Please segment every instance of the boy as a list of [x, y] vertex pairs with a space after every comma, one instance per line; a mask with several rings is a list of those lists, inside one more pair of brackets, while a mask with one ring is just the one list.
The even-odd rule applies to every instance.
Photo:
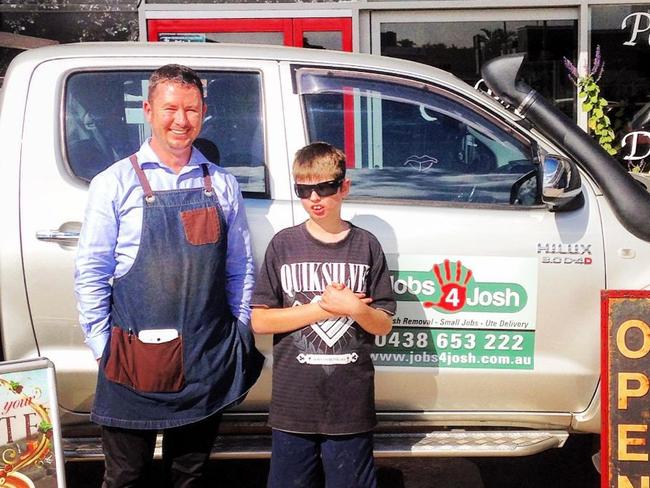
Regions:
[[269, 244], [252, 302], [252, 326], [256, 333], [274, 334], [273, 388], [269, 422], [273, 430], [272, 458], [268, 487], [275, 488], [321, 486], [324, 473], [325, 486], [333, 488], [376, 487], [372, 439], [372, 431], [376, 423], [374, 405], [374, 369], [370, 355], [375, 335], [386, 335], [391, 329], [395, 305], [385, 257], [379, 243], [372, 234], [341, 219], [341, 206], [350, 189], [350, 180], [345, 178], [345, 155], [327, 143], [317, 142], [298, 150], [293, 164], [294, 188], [310, 218], [305, 223], [280, 231]]

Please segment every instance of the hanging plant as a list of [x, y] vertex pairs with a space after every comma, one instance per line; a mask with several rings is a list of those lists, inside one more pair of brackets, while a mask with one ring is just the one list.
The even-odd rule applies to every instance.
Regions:
[[565, 56], [563, 59], [564, 64], [569, 74], [569, 78], [578, 89], [578, 97], [582, 101], [581, 106], [582, 110], [588, 114], [588, 127], [603, 149], [607, 151], [610, 155], [614, 156], [619, 151], [614, 145], [615, 135], [609, 117], [604, 113], [608, 103], [606, 99], [601, 96], [598, 83], [602, 76], [605, 64], [601, 56], [600, 46], [597, 46], [592, 68], [584, 75], [580, 75], [577, 67], [569, 60]]

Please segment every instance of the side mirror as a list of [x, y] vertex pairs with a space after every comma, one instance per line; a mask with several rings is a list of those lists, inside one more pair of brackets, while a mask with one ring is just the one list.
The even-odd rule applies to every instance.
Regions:
[[554, 155], [545, 155], [542, 168], [543, 176], [542, 200], [552, 212], [564, 209], [568, 210], [575, 208], [575, 204], [582, 201], [582, 191], [580, 175], [576, 165], [570, 160], [562, 156]]

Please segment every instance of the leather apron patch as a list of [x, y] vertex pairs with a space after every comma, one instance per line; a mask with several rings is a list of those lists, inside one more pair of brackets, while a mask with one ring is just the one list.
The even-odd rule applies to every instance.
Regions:
[[208, 207], [206, 208], [200, 208], [182, 211], [180, 213], [186, 238], [188, 242], [194, 245], [201, 245], [215, 243], [219, 240], [220, 234], [220, 227], [216, 207]]
[[184, 378], [182, 337], [180, 336], [166, 342], [156, 343], [144, 343], [134, 334], [128, 332], [118, 326], [113, 326], [111, 336], [110, 355], [106, 363], [105, 372], [107, 379], [142, 392], [178, 392], [184, 387]]

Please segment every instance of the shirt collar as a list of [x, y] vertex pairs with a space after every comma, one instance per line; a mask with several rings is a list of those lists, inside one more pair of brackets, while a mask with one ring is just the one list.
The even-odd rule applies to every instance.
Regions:
[[[145, 165], [154, 165], [167, 170], [171, 171], [168, 167], [161, 162], [159, 158], [150, 145], [150, 137], [142, 145], [136, 155], [138, 160], [138, 164], [142, 167]], [[196, 148], [192, 147], [190, 158], [185, 168], [184, 167], [180, 174], [196, 169], [202, 164], [215, 165], [210, 161]]]

